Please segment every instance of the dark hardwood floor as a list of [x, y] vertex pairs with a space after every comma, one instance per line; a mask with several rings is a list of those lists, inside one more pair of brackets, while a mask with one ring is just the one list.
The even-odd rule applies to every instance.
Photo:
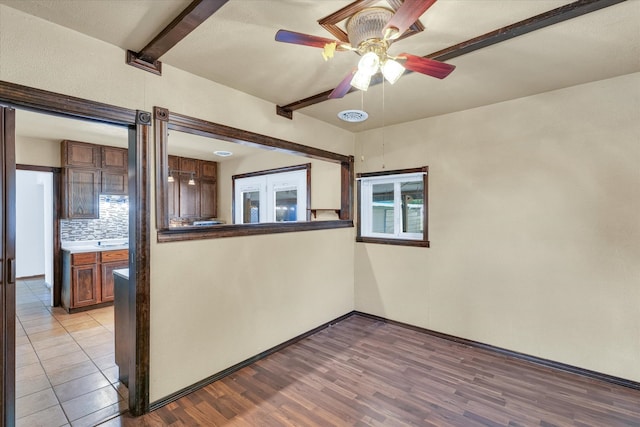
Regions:
[[142, 417], [134, 418], [124, 415], [109, 421], [104, 426], [429, 426], [640, 426], [640, 391], [556, 370], [484, 350], [455, 343], [404, 327], [354, 315], [222, 379]]

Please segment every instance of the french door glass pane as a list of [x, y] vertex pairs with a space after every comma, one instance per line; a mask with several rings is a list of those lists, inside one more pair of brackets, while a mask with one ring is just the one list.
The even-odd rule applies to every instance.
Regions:
[[423, 198], [424, 190], [422, 181], [413, 181], [411, 182], [402, 182], [401, 185], [402, 221], [402, 231], [406, 233], [423, 233], [424, 217], [423, 212], [424, 206], [424, 202]]
[[245, 192], [242, 194], [243, 200], [243, 223], [260, 223], [259, 212], [260, 203], [259, 196], [259, 191], [253, 191], [251, 192]]
[[275, 192], [275, 222], [293, 221], [297, 221], [297, 192], [296, 188], [291, 190], [283, 190]]
[[393, 183], [387, 183], [383, 184], [372, 184], [372, 232], [377, 233], [394, 234], [394, 187]]

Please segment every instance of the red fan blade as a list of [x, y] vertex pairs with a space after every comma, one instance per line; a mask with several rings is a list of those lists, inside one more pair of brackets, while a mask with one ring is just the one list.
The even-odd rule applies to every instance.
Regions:
[[395, 28], [398, 32], [394, 31], [389, 37], [391, 39], [397, 38], [405, 32], [413, 23], [417, 21], [422, 14], [437, 1], [435, 0], [404, 0], [404, 2], [398, 9], [383, 30], [383, 34], [386, 34], [386, 30]]
[[352, 69], [349, 73], [331, 93], [328, 97], [330, 99], [335, 99], [344, 97], [348, 93], [351, 88], [350, 84], [354, 74], [357, 70], [357, 66], [356, 68]]
[[324, 48], [326, 44], [331, 43], [336, 43], [339, 48], [341, 42], [334, 40], [306, 34], [289, 31], [280, 29], [276, 34], [275, 40], [281, 42], [296, 44], [315, 47], [320, 48]]
[[455, 69], [454, 65], [441, 62], [431, 59], [417, 56], [405, 53], [398, 55], [398, 59], [407, 58], [403, 65], [407, 69], [441, 79], [446, 77]]

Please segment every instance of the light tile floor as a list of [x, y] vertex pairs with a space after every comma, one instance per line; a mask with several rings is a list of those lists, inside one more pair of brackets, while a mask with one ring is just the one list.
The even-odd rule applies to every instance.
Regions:
[[39, 426], [53, 427], [60, 426], [94, 426], [127, 410], [128, 390], [118, 379], [118, 370], [114, 356], [114, 315], [112, 306], [71, 314], [59, 307], [49, 307], [50, 290], [46, 287], [43, 279], [17, 280], [16, 289], [16, 426], [34, 427]]

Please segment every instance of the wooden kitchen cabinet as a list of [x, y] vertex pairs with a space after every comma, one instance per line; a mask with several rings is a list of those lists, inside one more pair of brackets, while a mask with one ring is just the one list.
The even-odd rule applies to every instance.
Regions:
[[104, 146], [100, 148], [102, 161], [101, 166], [101, 194], [116, 195], [128, 195], [128, 149]]
[[62, 140], [63, 190], [62, 217], [68, 219], [99, 219], [99, 194], [120, 195], [128, 195], [128, 189], [128, 150], [122, 148], [103, 146], [76, 141]]
[[[173, 156], [168, 156], [169, 170], [176, 171], [172, 174], [174, 182], [168, 182], [167, 209], [169, 218], [212, 218], [217, 216], [217, 162]], [[193, 178], [195, 185], [189, 185], [189, 180]]]
[[200, 181], [200, 218], [213, 218], [217, 217], [217, 182], [213, 180], [204, 180], [204, 179]]
[[128, 150], [126, 149], [107, 146], [102, 146], [101, 149], [101, 160], [102, 158], [101, 167], [102, 170], [109, 170], [126, 171], [128, 167]]
[[113, 270], [124, 268], [128, 268], [128, 250], [117, 250], [113, 251], [78, 253], [71, 253], [63, 250], [62, 286], [61, 295], [62, 306], [70, 313], [89, 309], [111, 304], [114, 299], [114, 287]]
[[95, 219], [99, 217], [100, 170], [95, 169], [73, 168], [63, 168], [63, 217], [70, 219]]
[[109, 251], [101, 252], [101, 301], [105, 302], [114, 300], [114, 281], [113, 270], [128, 268], [128, 250], [118, 250], [114, 251]]
[[[172, 175], [175, 182], [167, 183], [167, 212], [170, 218], [213, 218], [217, 216], [218, 208], [217, 190], [218, 182], [218, 164], [214, 162], [175, 156], [168, 156], [169, 164], [169, 171], [173, 171]], [[195, 185], [189, 185], [189, 180], [193, 178]]]
[[82, 142], [68, 140], [64, 140], [62, 143], [62, 167], [77, 167], [97, 169], [100, 168], [101, 158], [101, 153], [100, 146]]
[[174, 171], [179, 170], [179, 157], [173, 156], [168, 156], [169, 175], [173, 176], [174, 182], [167, 182], [168, 193], [167, 198], [168, 210], [168, 214], [169, 218], [179, 217], [179, 174], [171, 172]]

